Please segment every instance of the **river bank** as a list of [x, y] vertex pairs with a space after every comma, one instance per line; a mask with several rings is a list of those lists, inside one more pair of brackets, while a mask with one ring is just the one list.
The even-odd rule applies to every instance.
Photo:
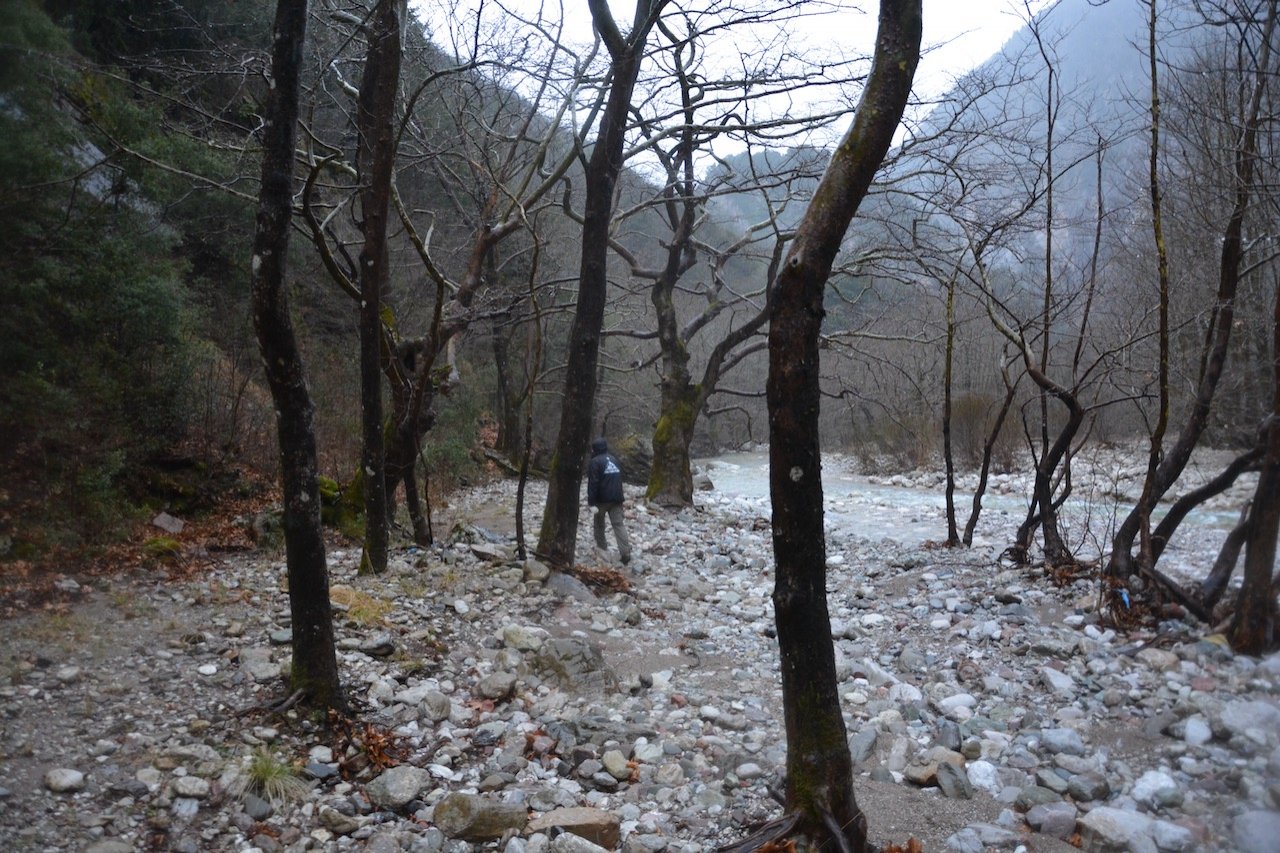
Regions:
[[[700, 493], [697, 508], [671, 514], [645, 506], [632, 491], [627, 510], [636, 556], [625, 577], [614, 555], [594, 552], [584, 511], [578, 556], [598, 588], [513, 557], [514, 484], [499, 480], [458, 495], [447, 511], [454, 533], [436, 549], [399, 548], [383, 577], [357, 578], [358, 549], [337, 546], [330, 555], [343, 679], [372, 730], [334, 731], [264, 707], [283, 697], [279, 676], [288, 659], [288, 604], [282, 556], [254, 552], [213, 560], [205, 572], [179, 579], [145, 568], [115, 577], [64, 577], [73, 599], [62, 613], [27, 613], [11, 620], [0, 699], [5, 780], [0, 783], [0, 839], [9, 850], [131, 850], [582, 850], [584, 836], [628, 852], [713, 850], [780, 812], [774, 799], [785, 757], [770, 598], [772, 587], [767, 503], [757, 495], [729, 492]], [[1201, 626], [1167, 621], [1155, 632], [1120, 636], [1099, 621], [1092, 582], [1057, 588], [1033, 572], [993, 563], [1001, 528], [984, 528], [984, 546], [963, 553], [930, 547], [871, 521], [855, 530], [839, 522], [841, 496], [832, 492], [828, 534], [830, 599], [842, 702], [873, 842], [924, 841], [926, 850], [1063, 850], [1071, 839], [1091, 850], [1266, 850], [1280, 831], [1280, 660], [1236, 657]], [[263, 752], [296, 769], [307, 785], [289, 798], [243, 793], [249, 762]], [[489, 809], [520, 824], [494, 840], [467, 840], [456, 813]], [[371, 743], [389, 748], [395, 768], [369, 761]], [[533, 483], [528, 506], [540, 508], [543, 486]]]

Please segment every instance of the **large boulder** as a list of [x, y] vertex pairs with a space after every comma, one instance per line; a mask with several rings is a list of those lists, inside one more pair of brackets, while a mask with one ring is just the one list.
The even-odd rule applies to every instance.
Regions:
[[401, 765], [386, 770], [366, 786], [366, 794], [374, 805], [391, 811], [395, 811], [402, 808], [415, 799], [431, 778], [426, 770], [406, 765]]
[[536, 654], [535, 666], [541, 673], [558, 681], [567, 689], [581, 693], [591, 691], [607, 692], [616, 689], [618, 682], [617, 674], [605, 661], [600, 647], [583, 638], [570, 637], [554, 639], [544, 643]]
[[509, 803], [478, 795], [454, 792], [448, 795], [434, 807], [432, 821], [447, 837], [480, 841], [500, 838], [510, 830], [523, 831], [528, 820], [528, 810], [523, 804]]
[[617, 816], [599, 809], [588, 807], [559, 808], [537, 818], [529, 824], [529, 832], [548, 832], [558, 828], [612, 851], [618, 845], [620, 836], [620, 822]]

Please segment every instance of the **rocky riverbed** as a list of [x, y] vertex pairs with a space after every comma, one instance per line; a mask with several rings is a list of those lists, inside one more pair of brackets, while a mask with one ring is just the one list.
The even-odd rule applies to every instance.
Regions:
[[[282, 554], [229, 554], [192, 578], [176, 579], [151, 569], [92, 579], [65, 568], [66, 609], [18, 615], [5, 626], [0, 718], [0, 850], [144, 850], [701, 851], [735, 840], [775, 815], [785, 748], [770, 596], [772, 584], [767, 508], [761, 498], [700, 494], [698, 508], [671, 515], [631, 499], [626, 512], [637, 556], [622, 577], [614, 555], [593, 550], [585, 511], [578, 553], [596, 587], [513, 556], [514, 484], [501, 480], [461, 494], [450, 511], [452, 533], [439, 548], [397, 550], [385, 576], [357, 578], [358, 549], [335, 548], [330, 554], [341, 672], [358, 712], [335, 729], [268, 706], [285, 698], [280, 673], [289, 661], [289, 611]], [[1202, 626], [1173, 620], [1146, 634], [1117, 634], [1098, 619], [1096, 584], [1083, 580], [1059, 589], [1033, 571], [998, 564], [990, 547], [961, 553], [834, 526], [829, 533], [831, 615], [850, 748], [860, 773], [856, 789], [877, 845], [921, 839], [927, 850], [1068, 850], [1068, 839], [1092, 851], [1274, 851], [1280, 834], [1280, 655], [1261, 660], [1234, 655]], [[264, 765], [297, 782], [263, 789]], [[534, 484], [528, 506], [541, 507], [542, 487]]]

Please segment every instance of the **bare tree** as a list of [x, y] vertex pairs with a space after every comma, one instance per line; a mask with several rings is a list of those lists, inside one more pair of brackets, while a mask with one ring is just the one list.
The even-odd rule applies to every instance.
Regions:
[[360, 369], [363, 448], [361, 464], [365, 479], [365, 535], [360, 571], [379, 573], [387, 569], [388, 523], [382, 390], [383, 331], [382, 322], [383, 293], [388, 276], [387, 226], [396, 150], [395, 117], [400, 74], [402, 17], [405, 12], [405, 0], [378, 0], [368, 26], [369, 44], [357, 105], [357, 166], [363, 237], [359, 261], [360, 293]]
[[[1280, 289], [1277, 289], [1274, 302], [1272, 346], [1273, 358], [1273, 391], [1271, 412], [1264, 427], [1261, 445], [1264, 451], [1259, 478], [1249, 512], [1243, 580], [1228, 634], [1233, 649], [1248, 654], [1260, 655], [1275, 650], [1278, 639], [1276, 625], [1278, 612], [1275, 573], [1277, 534], [1280, 529]], [[1276, 3], [1270, 3], [1270, 14], [1274, 20]]]
[[606, 302], [608, 243], [615, 185], [621, 171], [627, 119], [648, 36], [668, 0], [637, 0], [631, 31], [625, 35], [619, 29], [605, 0], [588, 0], [595, 27], [610, 56], [610, 82], [608, 98], [599, 118], [599, 128], [585, 171], [585, 204], [577, 304], [570, 336], [560, 421], [537, 553], [558, 567], [572, 564], [575, 553], [583, 460], [589, 443], [597, 379], [600, 332]]
[[[617, 230], [646, 216], [660, 218], [662, 230], [658, 261], [646, 264], [644, 246], [619, 236], [612, 245], [629, 267], [633, 278], [648, 282], [657, 329], [621, 333], [656, 338], [659, 354], [640, 363], [658, 365], [659, 410], [652, 437], [653, 458], [646, 498], [663, 506], [680, 507], [693, 503], [690, 450], [698, 420], [728, 373], [766, 345], [759, 333], [767, 321], [767, 299], [794, 222], [804, 196], [799, 188], [816, 184], [826, 153], [796, 147], [782, 156], [758, 149], [794, 143], [842, 118], [847, 111], [841, 106], [806, 113], [794, 107], [782, 116], [769, 111], [772, 99], [791, 103], [802, 93], [815, 99], [824, 88], [850, 83], [848, 63], [796, 52], [788, 40], [788, 28], [805, 10], [791, 3], [752, 11], [716, 6], [704, 15], [685, 10], [679, 18], [658, 22], [662, 50], [655, 58], [672, 90], [659, 86], [637, 110], [642, 139], [627, 156], [646, 153], [656, 157], [664, 179], [659, 194], [619, 213]], [[706, 45], [714, 39], [732, 38], [745, 28], [774, 35], [760, 51], [742, 55], [721, 73], [706, 56]], [[746, 146], [743, 167], [718, 157], [720, 167], [698, 177], [698, 163], [716, 157], [715, 145], [726, 137]], [[742, 210], [752, 210], [754, 221], [737, 222]], [[727, 210], [739, 214], [728, 224], [721, 219]]]
[[826, 562], [819, 432], [819, 343], [826, 283], [846, 231], [888, 149], [907, 101], [918, 60], [922, 26], [920, 0], [881, 0], [875, 57], [851, 127], [840, 143], [799, 226], [780, 272], [770, 312], [768, 398], [770, 429], [770, 484], [776, 577], [773, 599], [780, 651], [787, 750], [786, 808], [789, 816], [754, 842], [734, 849], [757, 849], [767, 841], [795, 832], [845, 852], [866, 850], [866, 819], [854, 796], [851, 760], [838, 696], [826, 593]]
[[[415, 470], [425, 435], [433, 423], [433, 401], [460, 381], [456, 362], [459, 340], [487, 310], [500, 317], [522, 298], [520, 286], [504, 287], [497, 247], [523, 230], [575, 160], [574, 137], [563, 123], [570, 106], [577, 102], [591, 54], [579, 59], [561, 42], [561, 32], [535, 20], [530, 32], [498, 53], [499, 35], [494, 35], [495, 60], [510, 74], [539, 81], [529, 97], [482, 74], [491, 60], [479, 60], [479, 23], [471, 45], [472, 58], [448, 59], [431, 45], [410, 44], [419, 55], [410, 65], [392, 139], [397, 156], [389, 197], [400, 228], [398, 270], [428, 285], [381, 304], [381, 370], [390, 388], [391, 414], [384, 424], [386, 464], [385, 502], [393, 510], [396, 487], [402, 481], [415, 541], [425, 545], [433, 536], [419, 499]], [[341, 216], [360, 189], [356, 169], [342, 161], [340, 145], [323, 142], [322, 128], [314, 127], [304, 156], [310, 172], [302, 202], [308, 231], [327, 272], [351, 298], [367, 309], [360, 286], [365, 274], [350, 252], [358, 238], [342, 228]], [[336, 80], [333, 110], [344, 111], [347, 100], [361, 100], [364, 89], [347, 84], [341, 70], [348, 61], [331, 58], [323, 72]], [[351, 494], [367, 492], [363, 464], [352, 479]], [[364, 25], [335, 13], [341, 26]], [[437, 103], [436, 111], [421, 115], [423, 103]], [[590, 110], [582, 132], [592, 126]]]
[[324, 541], [321, 530], [313, 406], [291, 321], [284, 283], [292, 205], [293, 173], [303, 47], [306, 28], [307, 0], [279, 0], [275, 19], [269, 92], [264, 111], [262, 179], [251, 270], [253, 317], [266, 377], [275, 404], [284, 502], [284, 523], [292, 631], [293, 657], [290, 683], [320, 707], [340, 707], [345, 705], [337, 670]]
[[[1134, 542], [1149, 525], [1149, 517], [1162, 498], [1174, 487], [1209, 425], [1210, 412], [1226, 365], [1236, 319], [1236, 301], [1242, 279], [1259, 265], [1248, 261], [1248, 252], [1258, 247], [1245, 239], [1245, 220], [1257, 203], [1260, 188], [1259, 141], [1271, 121], [1268, 91], [1275, 69], [1276, 53], [1272, 45], [1277, 4], [1268, 1], [1255, 11], [1253, 3], [1216, 11], [1225, 17], [1208, 20], [1222, 31], [1233, 34], [1236, 40], [1228, 49], [1244, 64], [1231, 70], [1239, 79], [1241, 115], [1226, 119], [1231, 123], [1230, 205], [1219, 239], [1218, 282], [1201, 351], [1193, 398], [1174, 443], [1165, 450], [1153, 440], [1153, 453], [1141, 498], [1120, 524], [1113, 537], [1105, 573], [1117, 586], [1134, 585], [1129, 578], [1138, 573], [1202, 614], [1205, 607], [1180, 591], [1177, 585], [1154, 567], [1176, 525], [1161, 524], [1141, 545], [1137, 558], [1133, 552]], [[1238, 473], [1244, 467], [1234, 465], [1230, 468]], [[1153, 114], [1153, 126], [1160, 115]]]

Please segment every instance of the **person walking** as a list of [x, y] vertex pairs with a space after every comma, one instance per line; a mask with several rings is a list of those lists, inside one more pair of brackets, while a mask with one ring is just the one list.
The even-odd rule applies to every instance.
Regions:
[[612, 525], [622, 564], [629, 564], [631, 557], [631, 543], [624, 523], [623, 502], [622, 470], [618, 459], [609, 451], [606, 439], [601, 436], [592, 442], [592, 457], [588, 465], [587, 492], [588, 505], [595, 508], [594, 525], [595, 544], [604, 551], [608, 548], [605, 536], [605, 520], [606, 514]]

